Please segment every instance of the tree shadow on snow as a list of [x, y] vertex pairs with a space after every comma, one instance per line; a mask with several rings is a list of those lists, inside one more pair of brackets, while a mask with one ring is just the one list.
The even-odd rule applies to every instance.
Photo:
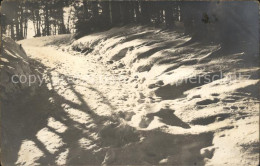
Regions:
[[[88, 104], [84, 99], [82, 94], [75, 89], [73, 84], [65, 77], [62, 78], [67, 84], [66, 88], [72, 92], [74, 97], [78, 102], [66, 98], [59, 93], [52, 81], [52, 76], [48, 74], [48, 78], [51, 88], [49, 89], [46, 84], [42, 85], [38, 90], [36, 95], [26, 102], [22, 95], [15, 101], [2, 104], [2, 122], [2, 162], [6, 165], [28, 165], [29, 163], [21, 163], [20, 158], [24, 155], [21, 148], [27, 140], [33, 142], [35, 146], [41, 153], [39, 157], [32, 159], [34, 164], [47, 165], [56, 165], [59, 158], [64, 158], [65, 162], [63, 165], [100, 165], [103, 161], [108, 151], [115, 151], [116, 155], [112, 163], [104, 163], [109, 164], [145, 164], [143, 163], [157, 164], [161, 160], [168, 157], [169, 164], [203, 163], [203, 159], [200, 155], [200, 149], [204, 147], [212, 145], [213, 133], [209, 133], [194, 135], [175, 135], [162, 133], [161, 131], [138, 131], [132, 127], [121, 123], [115, 118], [97, 115], [94, 110], [91, 110]], [[187, 124], [183, 122], [177, 117], [170, 117], [165, 119], [168, 115], [167, 111], [149, 116], [157, 116], [163, 118], [168, 125], [176, 125], [185, 128], [190, 128]], [[103, 100], [103, 103], [112, 109], [116, 109], [101, 92], [91, 86], [89, 89], [96, 92]], [[50, 125], [50, 119], [61, 124], [65, 127], [64, 131], [60, 131], [62, 127]], [[39, 62], [34, 62], [37, 66], [41, 66], [43, 71], [48, 69]], [[55, 140], [52, 142], [53, 137], [59, 138], [59, 142], [55, 146]], [[49, 144], [54, 144], [54, 149], [52, 152]], [[33, 150], [26, 155], [32, 155]], [[143, 141], [140, 140], [141, 136], [145, 138]]]

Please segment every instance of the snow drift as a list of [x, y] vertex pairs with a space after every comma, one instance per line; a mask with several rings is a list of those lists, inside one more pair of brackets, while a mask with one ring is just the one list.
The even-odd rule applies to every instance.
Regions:
[[[108, 31], [97, 33], [80, 38], [72, 44], [72, 50], [77, 51], [76, 55], [84, 54], [92, 57], [110, 69], [112, 73], [123, 75], [127, 74], [130, 82], [124, 88], [135, 89], [137, 96], [127, 96], [123, 103], [126, 108], [120, 108], [119, 114], [126, 120], [127, 124], [138, 130], [151, 131], [151, 133], [162, 131], [159, 135], [144, 138], [141, 142], [132, 144], [123, 148], [116, 149], [112, 152], [108, 152], [107, 156], [114, 158], [103, 163], [112, 164], [164, 164], [168, 165], [177, 164], [205, 164], [209, 165], [236, 164], [257, 164], [258, 155], [254, 153], [257, 148], [258, 137], [257, 130], [242, 130], [248, 126], [258, 128], [258, 111], [259, 97], [258, 93], [259, 79], [259, 70], [257, 66], [259, 57], [257, 46], [244, 44], [241, 50], [230, 44], [229, 51], [223, 50], [221, 46], [216, 43], [203, 43], [179, 32], [167, 31], [153, 28], [137, 26], [127, 27], [115, 28]], [[192, 147], [187, 147], [181, 143], [170, 143], [174, 141], [179, 141], [177, 135], [182, 135], [180, 140], [191, 137]], [[145, 152], [137, 150], [145, 148], [148, 158], [142, 158]], [[172, 148], [179, 148], [182, 146], [177, 157], [176, 149], [171, 152]], [[167, 136], [161, 133], [168, 133], [173, 134], [166, 142]], [[160, 149], [164, 141], [166, 141], [165, 148]], [[129, 157], [129, 151], [137, 155]], [[236, 135], [240, 135], [238, 139], [234, 139]], [[190, 152], [193, 156], [188, 158]], [[239, 157], [242, 161], [236, 161]]]
[[29, 59], [21, 45], [19, 45], [14, 41], [10, 38], [4, 36], [2, 40], [3, 48], [1, 52], [1, 59], [0, 63], [1, 69], [0, 84], [1, 96], [1, 100], [9, 100], [13, 99], [18, 95], [27, 90], [29, 92], [25, 94], [31, 95], [34, 93], [35, 89], [36, 83], [31, 85], [27, 82], [16, 80], [20, 78], [12, 76], [21, 76], [23, 75], [29, 78], [29, 75], [33, 75], [34, 74], [31, 69], [29, 63]]

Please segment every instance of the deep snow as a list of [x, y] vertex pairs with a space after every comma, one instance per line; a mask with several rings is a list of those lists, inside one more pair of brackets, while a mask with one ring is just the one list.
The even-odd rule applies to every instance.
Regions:
[[192, 41], [180, 32], [174, 32], [140, 26], [134, 27], [127, 26], [89, 35], [74, 41], [69, 35], [29, 39], [20, 42], [28, 55], [34, 62], [34, 68], [41, 71], [46, 82], [46, 86], [40, 87], [39, 94], [32, 102], [36, 103], [22, 114], [14, 114], [9, 123], [18, 123], [24, 126], [13, 125], [19, 134], [8, 134], [17, 138], [7, 141], [6, 146], [17, 142], [11, 156], [5, 156], [5, 162], [20, 165], [101, 165], [210, 165], [258, 165], [259, 133], [258, 127], [259, 113], [259, 98], [258, 94], [259, 80], [257, 58], [248, 52], [249, 48], [242, 52], [234, 50], [222, 53], [219, 45]]
[[[11, 38], [4, 36], [2, 38], [3, 50], [1, 50], [0, 65], [0, 79], [1, 101], [6, 100], [13, 99], [17, 96], [16, 95], [27, 89], [29, 85], [18, 81], [17, 78], [13, 79], [13, 83], [12, 80], [12, 76], [15, 75], [26, 75], [26, 77], [33, 73], [29, 65], [29, 60], [25, 52], [21, 46], [17, 44]], [[30, 93], [34, 93], [34, 88], [30, 88]], [[18, 82], [19, 83], [14, 83], [14, 82]], [[32, 87], [34, 86], [33, 84]]]

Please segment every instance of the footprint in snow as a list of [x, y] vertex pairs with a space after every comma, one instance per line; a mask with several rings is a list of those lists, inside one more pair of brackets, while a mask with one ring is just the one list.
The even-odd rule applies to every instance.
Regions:
[[214, 98], [214, 100], [208, 99], [203, 100], [196, 103], [198, 105], [207, 105], [215, 103], [218, 103], [220, 100], [218, 98]]

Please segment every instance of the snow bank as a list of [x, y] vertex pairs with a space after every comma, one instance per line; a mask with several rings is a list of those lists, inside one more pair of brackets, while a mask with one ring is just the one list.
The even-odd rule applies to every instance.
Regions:
[[[154, 28], [141, 26], [133, 27], [127, 27], [116, 28], [103, 32], [92, 34], [81, 38], [73, 42], [70, 49], [79, 52], [73, 55], [83, 55], [93, 57], [98, 62], [108, 67], [111, 72], [121, 75], [128, 75], [129, 79], [126, 89], [133, 88], [137, 95], [125, 100], [125, 111], [121, 109], [118, 114], [127, 121], [127, 124], [140, 131], [144, 131], [155, 137], [145, 137], [141, 142], [129, 144], [123, 148], [118, 148], [108, 151], [103, 164], [156, 164], [177, 165], [184, 164], [233, 165], [239, 165], [243, 164], [256, 165], [258, 160], [254, 152], [257, 148], [255, 142], [259, 142], [257, 138], [258, 133], [257, 128], [258, 124], [257, 117], [259, 113], [257, 108], [259, 97], [257, 93], [259, 84], [258, 49], [255, 45], [245, 45], [240, 49], [231, 46], [228, 52], [223, 50], [220, 45], [212, 43], [205, 44], [179, 32], [166, 31]], [[247, 121], [256, 128], [255, 133], [243, 130], [247, 125]], [[192, 145], [187, 145], [180, 140], [191, 138]], [[239, 132], [244, 139], [234, 139]], [[176, 148], [182, 146], [177, 151], [166, 147]], [[253, 140], [246, 138], [251, 133]], [[231, 140], [235, 143], [227, 146]], [[222, 136], [225, 143], [221, 144]], [[161, 143], [160, 140], [164, 140], [166, 144]], [[234, 161], [240, 157], [241, 161]], [[225, 161], [222, 156], [225, 152]], [[160, 131], [161, 133], [153, 134]]]
[[37, 47], [41, 47], [49, 45], [55, 46], [59, 46], [63, 44], [68, 44], [73, 41], [72, 36], [71, 34], [64, 34], [62, 35], [58, 35], [50, 36], [40, 37], [32, 38], [28, 40], [23, 40], [18, 42], [19, 44], [19, 42], [23, 44], [24, 45], [28, 45]]
[[1, 100], [8, 100], [13, 99], [24, 90], [29, 90], [28, 93], [29, 94], [33, 93], [35, 89], [37, 81], [33, 84], [29, 84], [28, 81], [24, 82], [20, 82], [19, 80], [19, 76], [25, 76], [24, 79], [26, 79], [30, 77], [30, 75], [35, 75], [32, 71], [29, 65], [29, 60], [25, 52], [22, 47], [14, 42], [11, 38], [7, 37], [3, 37], [2, 41], [3, 47], [0, 64], [1, 71], [0, 74], [0, 80], [1, 96]]
[[[229, 71], [239, 67], [246, 68], [248, 66], [242, 66], [245, 62], [245, 65], [257, 66], [258, 57], [257, 54], [253, 58], [246, 50], [257, 50], [256, 46], [249, 46], [245, 45], [246, 49], [235, 49], [228, 52], [222, 52], [220, 45], [214, 44], [203, 44], [190, 39], [192, 38], [181, 33], [165, 31], [159, 29], [137, 26], [139, 27], [130, 27], [114, 28], [105, 32], [97, 33], [80, 38], [72, 43], [72, 49], [90, 56], [95, 56], [105, 64], [109, 65], [114, 70], [124, 66], [137, 76], [139, 81], [145, 80], [143, 85], [152, 89], [161, 87], [165, 89], [165, 86], [172, 87], [176, 84], [184, 82], [191, 78], [196, 77], [197, 81], [201, 81], [199, 77], [208, 76], [208, 82], [216, 81], [211, 79], [221, 76], [224, 77], [231, 74]], [[205, 84], [203, 81], [198, 84], [193, 86], [195, 87]], [[161, 85], [156, 85], [157, 82], [161, 82]], [[233, 63], [239, 63], [236, 67]], [[162, 97], [158, 92], [156, 95]], [[159, 89], [154, 91], [160, 91]]]

